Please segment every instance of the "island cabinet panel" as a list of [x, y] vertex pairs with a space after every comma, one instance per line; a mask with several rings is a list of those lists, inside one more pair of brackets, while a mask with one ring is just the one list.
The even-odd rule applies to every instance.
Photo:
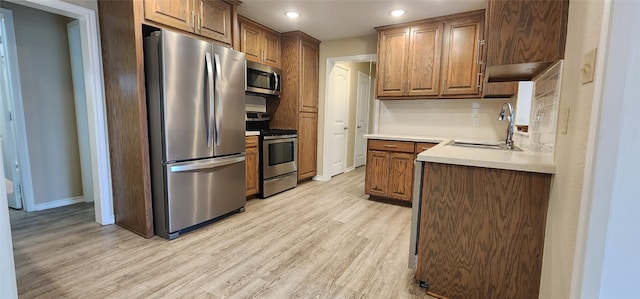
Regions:
[[259, 193], [259, 159], [258, 140], [258, 136], [245, 136], [246, 169], [246, 197], [251, 196]]
[[486, 13], [487, 19], [486, 31], [487, 35], [486, 69], [488, 82], [530, 80], [556, 61], [564, 58], [568, 17], [569, 0], [550, 1], [542, 0], [517, 1], [505, 0], [488, 0]]
[[422, 194], [416, 279], [428, 284], [430, 293], [448, 298], [538, 298], [547, 210], [551, 179], [551, 175], [546, 174], [435, 163], [425, 163]]
[[399, 24], [377, 27], [378, 35], [378, 58], [376, 94], [380, 99], [459, 98], [476, 98], [481, 95], [482, 69], [481, 65], [483, 52], [480, 48], [484, 34], [484, 10], [480, 10], [453, 15]]

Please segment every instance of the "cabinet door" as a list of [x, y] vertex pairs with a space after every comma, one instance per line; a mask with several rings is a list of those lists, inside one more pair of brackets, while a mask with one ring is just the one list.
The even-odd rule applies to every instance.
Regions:
[[196, 24], [199, 26], [199, 34], [230, 45], [232, 41], [232, 5], [228, 3], [218, 0], [199, 0], [200, 24]]
[[300, 71], [299, 94], [301, 95], [300, 102], [300, 106], [299, 110], [305, 112], [317, 112], [318, 104], [318, 73], [319, 55], [318, 45], [302, 40], [301, 43]]
[[389, 169], [389, 152], [373, 150], [368, 150], [367, 154], [367, 158], [365, 180], [365, 193], [370, 195], [384, 197], [388, 197]]
[[540, 62], [555, 61], [563, 58], [566, 33], [567, 14], [569, 0], [553, 1], [517, 1], [491, 0], [487, 2], [488, 8], [488, 35], [490, 43], [488, 48], [487, 59], [488, 66]]
[[268, 65], [279, 68], [281, 67], [280, 59], [281, 39], [279, 34], [267, 31], [263, 31], [263, 37], [264, 35], [263, 42], [263, 62]]
[[193, 32], [194, 28], [194, 4], [193, 0], [144, 0], [144, 15], [145, 19], [152, 21], [185, 31]]
[[411, 96], [437, 96], [439, 93], [440, 71], [443, 26], [442, 23], [433, 23], [424, 25], [411, 27], [407, 69], [408, 74], [406, 95]]
[[309, 113], [301, 112], [299, 115], [298, 144], [298, 180], [300, 180], [313, 177], [316, 173], [316, 169], [317, 151], [316, 147], [317, 139], [317, 113]]
[[259, 191], [259, 161], [258, 140], [257, 136], [250, 136], [246, 138], [246, 196], [256, 195]]
[[389, 177], [388, 196], [392, 198], [407, 201], [411, 201], [412, 195], [413, 176], [414, 158], [414, 153], [403, 153], [391, 152], [389, 162]]
[[482, 14], [477, 16], [464, 19], [453, 20], [445, 22], [444, 37], [444, 50], [442, 70], [443, 79], [441, 95], [480, 95], [481, 73], [479, 61], [480, 53], [479, 44], [483, 38], [484, 18]]
[[377, 77], [377, 86], [376, 91], [378, 97], [396, 97], [403, 96], [406, 89], [407, 77], [406, 79], [408, 58], [407, 57], [409, 46], [410, 28], [402, 28], [400, 29], [392, 29], [380, 32], [378, 36], [378, 54]]
[[260, 63], [262, 58], [261, 47], [261, 30], [257, 27], [249, 23], [245, 22], [240, 22], [240, 51], [244, 53], [247, 60]]

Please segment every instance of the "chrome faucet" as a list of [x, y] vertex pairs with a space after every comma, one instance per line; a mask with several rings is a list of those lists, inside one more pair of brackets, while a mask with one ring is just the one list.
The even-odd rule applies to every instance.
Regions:
[[[513, 145], [514, 123], [514, 118], [515, 120], [513, 107], [510, 102], [506, 102], [502, 107], [500, 114], [499, 114], [497, 119], [502, 121], [503, 120], [507, 119], [508, 121], [507, 136], [505, 142], [506, 148], [510, 150], [514, 148]], [[507, 116], [507, 108], [509, 113]]]

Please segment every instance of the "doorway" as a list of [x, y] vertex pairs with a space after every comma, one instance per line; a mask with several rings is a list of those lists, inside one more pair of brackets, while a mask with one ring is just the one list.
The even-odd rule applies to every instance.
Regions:
[[373, 130], [369, 121], [373, 104], [373, 82], [375, 74], [375, 66], [376, 54], [344, 57], [327, 58], [326, 92], [324, 129], [323, 160], [323, 171], [322, 180], [328, 180], [333, 176], [349, 171], [366, 164], [366, 140], [364, 136]]
[[[72, 92], [84, 93], [83, 107], [73, 109], [73, 102], [71, 110], [84, 112], [85, 125], [84, 147], [89, 149], [85, 157], [88, 180], [77, 189], [92, 190], [96, 222], [104, 225], [115, 223], [111, 192], [111, 183], [106, 128], [101, 59], [98, 37], [98, 27], [95, 10], [62, 1], [50, 1], [44, 2], [33, 0], [25, 1], [5, 1], [2, 6], [20, 6], [77, 20], [76, 24], [62, 34], [75, 36], [76, 45], [70, 45], [76, 52], [74, 56], [77, 68], [82, 70], [81, 75], [75, 77], [84, 88]], [[47, 160], [48, 142], [36, 147], [27, 142], [27, 127], [24, 115], [24, 109], [19, 109], [23, 102], [15, 93], [16, 90], [25, 92], [24, 88], [12, 88], [14, 93], [9, 102], [14, 106], [7, 105], [3, 112], [13, 109], [9, 117], [14, 122], [15, 128], [14, 138], [16, 139], [14, 152], [18, 162], [20, 176], [16, 181], [21, 181], [23, 204], [27, 211], [37, 210], [34, 200], [32, 176], [29, 152], [30, 148], [39, 155], [41, 160]], [[15, 41], [11, 44], [7, 43], [8, 76], [2, 78], [2, 84], [9, 82], [10, 86], [15, 86], [14, 82], [20, 82], [17, 54], [12, 57], [11, 50], [17, 53]], [[41, 84], [51, 84], [52, 80], [44, 80], [34, 81], [26, 91], [30, 92]], [[45, 174], [45, 178], [65, 175], [53, 171]], [[41, 63], [31, 67], [35, 69], [46, 66]], [[76, 198], [63, 198], [63, 200], [79, 200]], [[65, 110], [53, 104], [54, 109]], [[45, 92], [40, 97], [48, 98]], [[54, 138], [46, 141], [57, 142]], [[43, 38], [36, 35], [33, 39]], [[7, 160], [13, 160], [9, 154]], [[85, 5], [92, 6], [88, 1]], [[76, 98], [72, 94], [69, 98]], [[46, 135], [42, 138], [51, 138]], [[11, 166], [5, 168], [12, 170]], [[46, 111], [42, 114], [47, 115]]]

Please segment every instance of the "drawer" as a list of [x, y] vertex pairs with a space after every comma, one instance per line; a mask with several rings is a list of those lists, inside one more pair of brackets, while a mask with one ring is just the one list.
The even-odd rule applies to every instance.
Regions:
[[371, 150], [379, 150], [386, 151], [401, 152], [414, 153], [414, 142], [397, 141], [385, 140], [378, 140], [370, 139], [368, 142], [368, 148]]
[[416, 143], [415, 146], [415, 153], [418, 154], [435, 146], [438, 143]]
[[248, 147], [257, 147], [258, 145], [258, 136], [246, 136], [245, 139], [245, 146]]

